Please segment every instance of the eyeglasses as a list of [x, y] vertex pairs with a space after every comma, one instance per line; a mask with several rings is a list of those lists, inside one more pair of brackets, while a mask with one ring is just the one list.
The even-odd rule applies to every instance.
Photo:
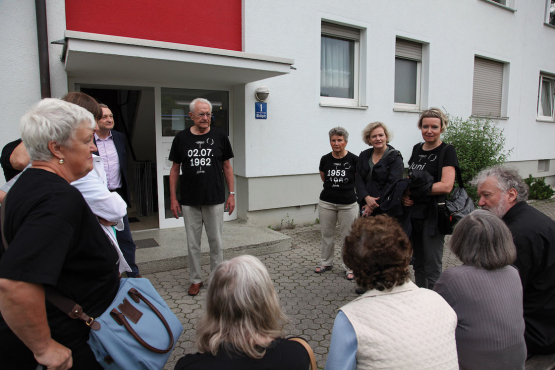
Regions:
[[200, 118], [201, 118], [205, 116], [206, 117], [210, 117], [213, 115], [210, 113], [200, 113], [195, 115]]

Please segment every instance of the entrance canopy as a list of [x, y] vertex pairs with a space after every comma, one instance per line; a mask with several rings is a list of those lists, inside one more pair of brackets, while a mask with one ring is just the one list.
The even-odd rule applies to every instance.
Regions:
[[224, 85], [230, 86], [252, 82], [289, 73], [294, 60], [286, 58], [268, 56], [235, 51], [156, 41], [73, 31], [66, 30], [65, 67], [68, 77], [83, 78], [121, 79], [164, 84], [196, 83]]

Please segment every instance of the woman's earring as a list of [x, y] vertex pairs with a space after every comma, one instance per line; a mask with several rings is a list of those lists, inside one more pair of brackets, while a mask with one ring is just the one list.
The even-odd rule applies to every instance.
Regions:
[[61, 160], [60, 158], [59, 163], [61, 166], [64, 162], [64, 160], [62, 159]]

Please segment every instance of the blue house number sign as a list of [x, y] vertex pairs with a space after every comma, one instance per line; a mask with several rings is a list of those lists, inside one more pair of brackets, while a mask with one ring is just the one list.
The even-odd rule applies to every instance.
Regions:
[[255, 119], [267, 119], [267, 103], [257, 102], [255, 102]]

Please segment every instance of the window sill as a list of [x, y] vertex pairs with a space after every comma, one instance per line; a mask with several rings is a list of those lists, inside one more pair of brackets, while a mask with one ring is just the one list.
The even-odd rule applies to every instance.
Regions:
[[510, 118], [508, 117], [495, 117], [487, 116], [471, 115], [471, 117], [478, 118], [482, 118], [494, 120], [507, 120]]
[[551, 23], [544, 22], [544, 25], [550, 28], [551, 28], [555, 29], [555, 25], [549, 24]]
[[494, 5], [504, 9], [508, 11], [515, 12], [516, 12], [516, 9], [511, 8], [507, 6], [496, 2], [492, 0], [481, 0], [483, 1]]
[[395, 112], [413, 113], [418, 113], [418, 114], [422, 113], [422, 110], [418, 108], [416, 109], [407, 108], [401, 107], [394, 107], [393, 110]]
[[555, 123], [555, 120], [551, 118], [538, 118], [540, 117], [536, 118], [536, 121], [539, 122]]
[[368, 108], [368, 106], [361, 106], [347, 105], [335, 104], [323, 103], [318, 104], [322, 107], [340, 108], [355, 109], [367, 110]]

